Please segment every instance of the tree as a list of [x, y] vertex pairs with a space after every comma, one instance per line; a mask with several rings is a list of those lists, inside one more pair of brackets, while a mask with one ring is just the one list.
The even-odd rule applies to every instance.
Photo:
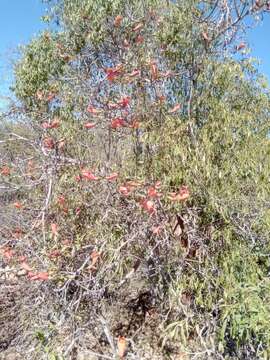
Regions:
[[[33, 333], [33, 323], [40, 347], [27, 355], [32, 359], [47, 356], [69, 358], [99, 354], [106, 356], [132, 356], [139, 359], [188, 357], [205, 359], [230, 358], [268, 358], [270, 341], [269, 322], [269, 209], [269, 90], [255, 69], [242, 37], [246, 18], [263, 16], [269, 9], [268, 1], [223, 1], [103, 0], [60, 0], [51, 2], [50, 20], [58, 25], [57, 29], [44, 32], [26, 46], [15, 69], [14, 91], [18, 100], [18, 108], [11, 113], [16, 119], [3, 134], [3, 149], [12, 155], [2, 163], [1, 176], [16, 198], [17, 226], [3, 232], [4, 246], [1, 252], [5, 261], [23, 269], [26, 276], [19, 281], [27, 292], [27, 304], [33, 304], [32, 293], [39, 293], [39, 307], [25, 306], [25, 297], [21, 305], [31, 324], [16, 315], [25, 327], [20, 345], [23, 349]], [[14, 147], [15, 138], [20, 142]], [[35, 287], [31, 280], [38, 280]]]

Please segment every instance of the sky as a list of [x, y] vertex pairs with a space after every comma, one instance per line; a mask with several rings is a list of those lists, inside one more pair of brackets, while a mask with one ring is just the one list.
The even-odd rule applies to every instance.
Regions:
[[[41, 3], [41, 0], [0, 0], [0, 110], [5, 104], [5, 100], [3, 96], [7, 95], [9, 91], [9, 87], [12, 77], [12, 70], [11, 59], [15, 57], [16, 46], [26, 43], [40, 31], [45, 28], [45, 24], [41, 21], [41, 17], [44, 13], [45, 5]], [[261, 60], [259, 70], [266, 75], [270, 84], [270, 14], [264, 17], [263, 23], [256, 28], [248, 31], [248, 40], [251, 47], [253, 49], [251, 54]]]
[[[40, 0], [0, 0], [0, 96], [7, 95], [12, 75], [12, 59], [14, 59], [16, 52], [16, 46], [27, 43], [27, 41], [45, 27], [45, 24], [41, 21], [41, 17], [44, 13], [45, 7]], [[4, 106], [5, 100], [0, 97], [0, 108]]]

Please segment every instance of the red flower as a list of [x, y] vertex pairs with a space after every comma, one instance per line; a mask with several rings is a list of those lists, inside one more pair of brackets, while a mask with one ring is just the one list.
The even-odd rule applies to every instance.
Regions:
[[29, 265], [28, 263], [24, 262], [21, 263], [21, 268], [27, 271], [27, 272], [31, 272], [33, 270]]
[[137, 32], [142, 29], [144, 25], [142, 24], [144, 23], [140, 23], [136, 25], [133, 29], [134, 32]]
[[189, 198], [190, 194], [188, 187], [183, 185], [179, 190], [178, 193], [171, 193], [169, 197], [169, 198], [171, 201], [175, 201], [179, 202], [187, 200]]
[[10, 168], [7, 166], [3, 166], [1, 169], [1, 175], [5, 176], [9, 176], [10, 174]]
[[124, 119], [122, 118], [116, 118], [112, 120], [111, 123], [111, 128], [114, 129], [115, 129], [126, 126], [126, 123]]
[[245, 43], [241, 42], [237, 47], [236, 45], [236, 50], [239, 51], [245, 49], [246, 46]]
[[131, 98], [128, 96], [121, 98], [119, 102], [118, 101], [118, 105], [122, 107], [123, 108], [125, 108], [129, 105]]
[[157, 65], [155, 61], [151, 61], [150, 64], [151, 74], [152, 80], [156, 80], [158, 77], [158, 70]]
[[113, 173], [108, 176], [106, 176], [106, 179], [110, 181], [113, 180], [114, 180], [118, 178], [118, 174], [117, 173]]
[[3, 256], [3, 257], [7, 259], [7, 261], [11, 260], [14, 256], [15, 255], [15, 251], [8, 247], [5, 248], [1, 251]]
[[140, 126], [140, 122], [139, 124], [138, 120], [134, 119], [136, 120], [133, 120], [133, 121], [130, 125], [129, 127], [134, 129], [138, 129]]
[[49, 279], [49, 276], [47, 272], [40, 272], [36, 274], [35, 274], [31, 272], [29, 272], [28, 274], [28, 278], [29, 277], [31, 281], [38, 280], [45, 281]]
[[51, 223], [51, 231], [54, 236], [56, 236], [58, 232], [58, 225], [55, 223]]
[[49, 149], [53, 149], [55, 147], [55, 143], [53, 139], [54, 138], [48, 137], [44, 139], [43, 144], [45, 148]]
[[54, 99], [55, 98], [55, 94], [53, 93], [49, 93], [46, 99], [48, 102]]
[[128, 74], [129, 77], [134, 77], [139, 76], [141, 72], [139, 71], [141, 70], [135, 70]]
[[176, 111], [180, 110], [181, 106], [180, 104], [176, 104], [173, 108], [168, 111], [168, 113], [172, 114], [173, 113], [178, 112]]
[[84, 124], [84, 128], [89, 129], [91, 129], [95, 127], [97, 125], [94, 123], [88, 122]]
[[94, 174], [87, 170], [82, 170], [81, 174], [83, 178], [87, 179], [88, 180], [98, 180], [99, 178], [94, 175]]
[[64, 196], [62, 195], [61, 194], [58, 198], [58, 202], [60, 205], [64, 205], [66, 200]]
[[114, 110], [119, 108], [119, 105], [111, 102], [108, 103], [108, 107], [110, 110]]
[[149, 187], [147, 193], [150, 198], [157, 198], [161, 197], [161, 194], [158, 193], [156, 188], [154, 187]]
[[114, 20], [114, 25], [115, 27], [119, 27], [121, 25], [123, 18], [121, 15], [117, 15]]
[[153, 226], [151, 230], [154, 235], [158, 235], [161, 231], [163, 228], [163, 226], [161, 225], [157, 226]]
[[146, 198], [140, 201], [140, 203], [141, 207], [147, 212], [151, 215], [155, 213], [156, 211], [154, 204], [154, 202]]
[[50, 259], [56, 258], [61, 256], [61, 251], [59, 250], [54, 250], [50, 252], [48, 256]]
[[49, 129], [58, 128], [60, 126], [60, 122], [57, 118], [55, 119], [51, 122], [50, 123], [46, 122], [43, 123], [42, 126], [44, 129]]
[[132, 188], [130, 188], [127, 186], [120, 186], [118, 190], [119, 190], [120, 194], [124, 195], [125, 196], [131, 195], [130, 194], [132, 190], [130, 189]]
[[108, 81], [112, 82], [113, 81], [120, 75], [122, 74], [122, 65], [120, 64], [113, 68], [108, 68], [104, 71], [106, 72]]
[[138, 35], [135, 41], [137, 44], [142, 44], [144, 41], [144, 37], [142, 35]]
[[95, 115], [97, 115], [101, 113], [103, 111], [100, 109], [95, 108], [91, 105], [90, 104], [87, 108], [87, 111], [92, 114]]
[[15, 207], [18, 209], [22, 209], [23, 205], [19, 202], [15, 202], [14, 204], [14, 208]]

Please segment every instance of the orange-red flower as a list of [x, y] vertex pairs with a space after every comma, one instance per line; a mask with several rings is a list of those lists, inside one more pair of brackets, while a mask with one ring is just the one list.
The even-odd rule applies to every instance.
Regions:
[[142, 35], [138, 35], [135, 40], [136, 43], [138, 44], [142, 44], [144, 41], [144, 37]]
[[150, 67], [152, 80], [156, 80], [158, 77], [158, 70], [156, 61], [151, 61], [150, 63]]
[[151, 215], [155, 213], [156, 211], [154, 204], [154, 202], [146, 198], [145, 198], [140, 201], [140, 203], [141, 207], [147, 212]]
[[22, 269], [28, 271], [26, 272], [31, 272], [33, 270], [28, 263], [24, 261], [25, 262], [22, 262], [20, 266], [21, 266]]
[[55, 147], [55, 143], [53, 139], [54, 138], [48, 137], [44, 139], [43, 142], [44, 147], [48, 149], [53, 149]]
[[189, 198], [190, 194], [188, 187], [183, 185], [176, 194], [175, 192], [170, 194], [169, 197], [170, 200], [173, 201], [179, 202], [187, 200]]
[[15, 251], [8, 247], [7, 247], [2, 250], [1, 251], [2, 254], [4, 258], [6, 258], [7, 261], [9, 261], [14, 257], [15, 253]]
[[88, 112], [93, 115], [97, 115], [101, 113], [103, 111], [100, 109], [95, 108], [91, 105], [90, 104], [87, 108], [87, 112]]
[[154, 187], [149, 187], [147, 193], [148, 197], [153, 198], [157, 198], [161, 197], [161, 194], [156, 191], [158, 190]]
[[58, 224], [54, 223], [51, 223], [51, 231], [54, 236], [56, 236], [58, 233]]
[[127, 75], [132, 78], [140, 75], [141, 74], [140, 70], [133, 70], [132, 72]]
[[106, 175], [106, 179], [110, 181], [114, 180], [118, 178], [118, 173], [113, 173], [111, 174], [107, 176]]
[[160, 233], [163, 228], [163, 226], [161, 225], [157, 225], [159, 226], [153, 226], [151, 229], [152, 233], [155, 235], [161, 234]]
[[9, 176], [11, 171], [10, 172], [10, 168], [7, 166], [3, 166], [1, 169], [1, 175], [5, 176]]
[[118, 76], [122, 74], [122, 65], [120, 64], [115, 67], [113, 68], [108, 68], [104, 71], [106, 72], [108, 81], [113, 82]]
[[125, 127], [126, 125], [126, 121], [122, 118], [114, 118], [116, 119], [112, 119], [111, 122], [111, 127], [112, 129], [116, 129], [121, 127]]
[[130, 128], [137, 129], [140, 127], [140, 124], [138, 120], [134, 119], [130, 125], [129, 126]]
[[168, 113], [172, 114], [173, 113], [178, 112], [176, 111], [180, 110], [181, 106], [180, 104], [176, 104], [173, 108], [168, 111]]
[[65, 197], [62, 195], [61, 194], [58, 198], [58, 202], [60, 205], [64, 205], [66, 201]]
[[239, 51], [245, 49], [246, 46], [245, 43], [241, 42], [240, 44], [236, 46], [236, 50]]
[[129, 105], [131, 98], [128, 96], [124, 96], [126, 97], [122, 97], [118, 102], [118, 105], [123, 108], [125, 108]]
[[117, 15], [114, 20], [114, 25], [115, 27], [119, 27], [121, 25], [123, 18], [121, 15]]
[[51, 251], [48, 256], [50, 259], [53, 259], [61, 256], [61, 251], [56, 249], [52, 251]]
[[82, 170], [81, 174], [83, 178], [86, 178], [84, 179], [95, 181], [93, 180], [98, 180], [99, 178], [97, 177], [91, 172], [87, 170]]
[[59, 127], [60, 126], [60, 122], [57, 118], [55, 119], [51, 122], [47, 123], [49, 122], [44, 122], [42, 125], [43, 128], [46, 129], [54, 129]]
[[94, 123], [88, 122], [84, 124], [84, 128], [89, 129], [91, 129], [95, 127], [96, 125], [96, 123]]
[[22, 209], [23, 205], [19, 202], [15, 202], [14, 205], [14, 207], [18, 209]]
[[133, 29], [134, 32], [136, 32], [140, 31], [143, 27], [144, 26], [143, 23], [140, 23], [136, 25]]
[[125, 196], [131, 195], [130, 194], [132, 191], [130, 187], [126, 186], [120, 186], [118, 190], [119, 190], [120, 194], [124, 195]]
[[48, 272], [40, 272], [35, 274], [35, 273], [30, 272], [29, 271], [28, 276], [32, 282], [33, 279], [33, 281], [36, 280], [45, 281], [49, 279], [49, 275]]
[[126, 353], [127, 349], [127, 342], [125, 337], [121, 336], [119, 336], [117, 344], [118, 350], [118, 354], [121, 359], [123, 359]]

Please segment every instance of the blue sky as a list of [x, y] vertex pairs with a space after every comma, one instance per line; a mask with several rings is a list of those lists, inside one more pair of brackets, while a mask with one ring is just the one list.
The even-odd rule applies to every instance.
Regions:
[[[15, 56], [14, 49], [20, 44], [26, 43], [29, 39], [40, 31], [44, 26], [40, 18], [44, 13], [45, 6], [42, 5], [40, 0], [0, 0], [0, 95], [6, 95], [8, 92], [9, 84], [11, 80], [12, 69], [11, 60]], [[0, 107], [4, 105], [4, 100], [0, 98]]]
[[[8, 89], [11, 79], [11, 75], [12, 73], [10, 59], [14, 58], [14, 50], [19, 44], [23, 44], [45, 27], [40, 18], [44, 13], [45, 7], [42, 5], [41, 0], [0, 0], [0, 96], [8, 94]], [[250, 45], [253, 48], [252, 55], [261, 59], [261, 64], [259, 68], [261, 72], [265, 73], [270, 81], [270, 15], [264, 17], [264, 22], [255, 29], [249, 30], [248, 37]], [[0, 108], [2, 107], [5, 101], [0, 98]]]

